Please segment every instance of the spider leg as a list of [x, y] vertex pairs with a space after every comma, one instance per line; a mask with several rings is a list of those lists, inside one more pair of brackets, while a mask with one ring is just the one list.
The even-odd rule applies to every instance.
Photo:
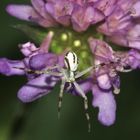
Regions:
[[43, 71], [36, 70], [32, 70], [27, 68], [13, 67], [13, 68], [22, 70], [29, 73], [42, 74], [44, 74]]
[[130, 72], [133, 70], [131, 69], [123, 69], [119, 72], [127, 72], [125, 73]]
[[58, 107], [58, 118], [60, 118], [60, 114], [62, 103], [63, 94], [65, 85], [65, 81], [66, 82], [64, 78], [62, 78], [62, 83], [61, 84], [59, 96]]
[[84, 99], [84, 106], [86, 118], [88, 122], [88, 132], [90, 132], [91, 131], [90, 118], [88, 111], [88, 100], [85, 94], [77, 82], [76, 81], [74, 82], [73, 83], [76, 88], [76, 89], [79, 93]]
[[60, 67], [59, 65], [54, 65], [56, 66], [48, 66], [46, 70], [53, 70], [57, 68], [61, 68]]
[[61, 77], [62, 75], [62, 73], [56, 72], [47, 71], [43, 71], [42, 70], [43, 74], [48, 74], [52, 76], [56, 76]]
[[29, 73], [42, 74], [48, 74], [52, 76], [58, 76], [59, 77], [63, 75], [59, 72], [54, 72], [46, 70], [33, 70], [26, 68], [24, 68], [12, 67], [18, 69], [23, 70]]
[[54, 65], [56, 66], [48, 66], [47, 69], [41, 71], [42, 73], [40, 74], [48, 74], [54, 76], [58, 76], [58, 77], [63, 75], [59, 72], [51, 71], [57, 68], [60, 70], [63, 69], [58, 65]]
[[72, 83], [69, 83], [69, 87], [68, 85], [67, 90], [68, 92], [72, 86]]
[[80, 77], [89, 72], [95, 67], [92, 66], [80, 72], [75, 75], [75, 79]]
[[114, 94], [119, 94], [120, 92], [120, 88], [118, 88], [114, 83], [113, 85], [114, 91], [113, 89]]

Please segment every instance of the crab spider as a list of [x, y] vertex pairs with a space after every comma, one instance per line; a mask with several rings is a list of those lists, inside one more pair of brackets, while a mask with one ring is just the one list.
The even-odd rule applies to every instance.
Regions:
[[73, 52], [70, 51], [66, 53], [64, 60], [65, 66], [67, 68], [63, 69], [65, 68], [60, 68], [60, 72], [62, 73], [62, 81], [59, 95], [58, 110], [58, 118], [60, 115], [60, 111], [62, 103], [63, 93], [65, 85], [65, 83], [67, 83], [68, 82], [70, 86], [67, 88], [70, 89], [72, 84], [74, 85], [77, 91], [81, 96], [84, 100], [84, 105], [85, 113], [88, 123], [88, 131], [90, 131], [90, 119], [87, 109], [88, 111], [88, 100], [85, 94], [79, 85], [76, 81], [76, 78], [78, 78], [82, 76], [93, 69], [93, 67], [90, 67], [83, 71], [76, 74], [77, 73], [75, 73], [78, 67], [78, 60], [77, 55]]
[[[62, 104], [62, 101], [64, 89], [66, 83], [69, 83], [69, 85], [68, 89], [70, 89], [73, 83], [73, 85], [74, 85], [76, 89], [79, 94], [84, 100], [84, 106], [86, 118], [88, 122], [88, 130], [90, 133], [90, 118], [88, 112], [88, 100], [85, 94], [78, 83], [77, 84], [76, 79], [82, 76], [93, 69], [93, 66], [90, 67], [86, 69], [81, 72], [78, 72], [76, 75], [76, 71], [78, 67], [78, 60], [77, 56], [74, 52], [68, 51], [70, 52], [67, 52], [64, 59], [65, 67], [66, 68], [61, 68], [60, 66], [56, 66], [57, 70], [60, 72], [56, 73], [51, 72], [51, 74], [48, 70], [48, 73], [54, 76], [61, 76], [61, 81], [62, 79], [60, 90], [59, 96], [58, 109], [58, 117], [60, 117], [60, 112]], [[50, 70], [53, 69], [55, 68], [50, 68]]]
[[[76, 54], [74, 52], [70, 51], [66, 53], [64, 60], [65, 68], [63, 68], [58, 65], [52, 67], [48, 67], [47, 69], [40, 71], [39, 70], [35, 71], [30, 69], [19, 68], [17, 69], [22, 69], [29, 73], [32, 72], [38, 74], [48, 74], [52, 76], [56, 76], [61, 77], [61, 83], [59, 96], [58, 107], [58, 119], [60, 116], [60, 110], [61, 110], [63, 94], [66, 82], [67, 83], [69, 83], [69, 87], [67, 89], [68, 91], [71, 87], [72, 85], [72, 83], [79, 94], [84, 100], [84, 106], [86, 118], [88, 122], [88, 131], [90, 132], [91, 127], [90, 124], [90, 118], [88, 112], [88, 100], [84, 92], [81, 88], [79, 84], [76, 81], [77, 78], [79, 78], [85, 74], [91, 71], [94, 67], [92, 66], [80, 72], [78, 72], [76, 73], [78, 66], [78, 58]], [[57, 72], [56, 72], [52, 70], [57, 69]]]

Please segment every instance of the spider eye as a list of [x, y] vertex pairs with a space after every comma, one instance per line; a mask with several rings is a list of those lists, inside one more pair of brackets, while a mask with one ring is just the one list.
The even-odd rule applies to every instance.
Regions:
[[65, 60], [64, 60], [66, 68], [70, 70], [71, 71], [76, 71], [78, 66], [78, 60], [77, 55], [73, 52], [68, 52], [65, 56]]

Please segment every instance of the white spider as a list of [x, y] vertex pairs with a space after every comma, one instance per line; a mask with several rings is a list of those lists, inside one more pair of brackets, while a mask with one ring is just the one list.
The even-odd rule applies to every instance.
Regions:
[[93, 66], [90, 67], [80, 72], [76, 73], [76, 71], [78, 67], [78, 60], [77, 56], [74, 52], [70, 51], [66, 53], [64, 61], [65, 65], [66, 68], [63, 68], [59, 66], [56, 66], [48, 69], [51, 69], [58, 68], [56, 69], [60, 72], [56, 73], [58, 72], [52, 73], [54, 72], [47, 71], [47, 73], [52, 75], [55, 76], [61, 76], [62, 81], [60, 89], [59, 97], [58, 108], [58, 117], [60, 117], [60, 110], [62, 105], [62, 101], [64, 89], [66, 83], [67, 83], [68, 81], [69, 85], [68, 89], [70, 89], [72, 85], [72, 83], [75, 87], [80, 96], [83, 97], [84, 101], [84, 106], [86, 118], [88, 122], [88, 130], [90, 133], [90, 119], [87, 109], [88, 111], [88, 100], [85, 94], [79, 85], [76, 81], [76, 79], [82, 76], [93, 69]]
[[[70, 89], [72, 85], [72, 83], [79, 94], [84, 100], [84, 106], [86, 118], [88, 122], [88, 130], [90, 133], [90, 118], [88, 112], [88, 100], [85, 94], [78, 83], [77, 84], [76, 79], [91, 71], [94, 67], [92, 66], [80, 72], [75, 73], [77, 72], [76, 71], [78, 67], [78, 60], [77, 56], [74, 52], [70, 51], [68, 52], [67, 52], [64, 59], [65, 67], [66, 68], [63, 68], [58, 65], [54, 66], [55, 67], [50, 67], [43, 71], [34, 71], [30, 69], [26, 69], [27, 72], [33, 72], [37, 74], [45, 74], [43, 73], [49, 74], [53, 76], [57, 76], [61, 77], [62, 82], [60, 88], [59, 98], [58, 107], [58, 117], [60, 117], [60, 112], [62, 104], [62, 101], [64, 89], [66, 83], [69, 83], [69, 85], [68, 89]], [[52, 70], [57, 69], [58, 71], [59, 72], [55, 72]]]

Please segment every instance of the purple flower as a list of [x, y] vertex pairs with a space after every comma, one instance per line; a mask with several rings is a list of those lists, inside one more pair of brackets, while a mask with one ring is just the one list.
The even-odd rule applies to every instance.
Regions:
[[116, 106], [115, 100], [112, 93], [112, 89], [115, 94], [118, 94], [120, 91], [120, 78], [118, 72], [128, 72], [132, 70], [140, 67], [140, 52], [134, 49], [124, 52], [116, 51], [116, 52], [112, 50], [112, 49], [108, 44], [103, 41], [98, 40], [90, 37], [89, 42], [90, 48], [95, 58], [94, 60], [95, 70], [94, 70], [92, 75], [93, 79], [92, 94], [93, 92], [93, 100], [92, 105], [99, 108], [99, 111], [98, 118], [101, 123], [108, 126], [113, 124], [115, 120]]
[[25, 58], [21, 60], [9, 60], [5, 58], [1, 58], [0, 61], [0, 73], [8, 76], [15, 75], [26, 75], [28, 79], [28, 81], [18, 92], [18, 98], [23, 102], [30, 102], [39, 98], [49, 93], [53, 88], [57, 82], [57, 81], [61, 79], [58, 77], [51, 76], [47, 74], [38, 73], [34, 73], [34, 71], [41, 70], [39, 71], [44, 70], [47, 68], [55, 65], [58, 64], [61, 66], [63, 66], [63, 60], [62, 62], [63, 56], [64, 55], [58, 55], [50, 53], [48, 51], [50, 44], [52, 36], [52, 33], [49, 33], [48, 35], [38, 49], [33, 43], [31, 43], [29, 42], [19, 46], [21, 51], [25, 56]]
[[[64, 26], [70, 26], [72, 23], [73, 29], [79, 32], [84, 31], [91, 25], [95, 24], [101, 21], [105, 18], [105, 15], [108, 15], [109, 11], [111, 11], [111, 8], [110, 10], [106, 10], [115, 2], [107, 4], [105, 3], [109, 2], [107, 1], [104, 3], [93, 0], [89, 0], [85, 2], [81, 0], [76, 1], [74, 0], [50, 0], [46, 2], [42, 0], [31, 0], [32, 6], [26, 5], [18, 5], [12, 4], [8, 5], [6, 9], [9, 14], [18, 18], [24, 20], [35, 22], [44, 27], [51, 27], [60, 24]], [[104, 9], [104, 10], [106, 14], [104, 14], [103, 10], [100, 10], [101, 5], [103, 8], [105, 4], [107, 6]], [[96, 6], [97, 4], [97, 8]], [[98, 6], [99, 4], [99, 8]]]
[[85, 31], [90, 27], [93, 25], [97, 24], [97, 30], [97, 31], [107, 35], [108, 39], [116, 44], [124, 46], [133, 48], [140, 49], [140, 40], [139, 38], [140, 34], [138, 31], [140, 27], [139, 24], [140, 12], [139, 8], [140, 4], [139, 0], [89, 0], [85, 1], [81, 0], [51, 0], [47, 1], [41, 0], [31, 0], [32, 6], [28, 5], [18, 5], [12, 4], [8, 5], [6, 9], [9, 14], [16, 17], [20, 19], [34, 22], [44, 27], [52, 27], [60, 25], [67, 26], [71, 26], [75, 31], [80, 32]]
[[[140, 0], [67, 0], [31, 0], [31, 5], [18, 5], [12, 4], [8, 5], [6, 9], [9, 14], [23, 20], [34, 22], [44, 27], [48, 27], [48, 31], [53, 30], [54, 34], [56, 33], [55, 39], [51, 46], [53, 51], [57, 52], [56, 46], [67, 46], [73, 50], [76, 48], [79, 52], [78, 57], [84, 60], [82, 65], [89, 60], [88, 57], [85, 61], [85, 56], [92, 57], [94, 69], [91, 71], [90, 76], [88, 76], [84, 79], [76, 80], [76, 84], [69, 88], [66, 84], [62, 82], [62, 90], [65, 86], [65, 89], [74, 95], [81, 95], [86, 99], [85, 95], [91, 90], [93, 96], [92, 105], [99, 108], [98, 118], [101, 123], [107, 126], [111, 125], [115, 122], [116, 116], [116, 104], [114, 94], [112, 93], [119, 94], [120, 90], [120, 79], [119, 72], [128, 72], [134, 69], [140, 68], [140, 19], [140, 9], [139, 11], [140, 4]], [[29, 42], [19, 45], [21, 51], [25, 57], [23, 60], [9, 60], [5, 58], [0, 58], [0, 73], [8, 76], [15, 75], [27, 75], [28, 82], [18, 91], [18, 98], [24, 102], [30, 102], [48, 94], [59, 80], [63, 78], [58, 76], [53, 76], [44, 72], [47, 68], [58, 65], [64, 68], [64, 53], [58, 55], [54, 53], [50, 53], [49, 49], [53, 34], [50, 31], [47, 36], [38, 49], [34, 44]], [[72, 73], [73, 77], [69, 77], [65, 80], [68, 84], [70, 78], [76, 79], [75, 78], [77, 74], [75, 71], [70, 71], [71, 66], [78, 66], [75, 52], [70, 54], [70, 58], [66, 62], [68, 70]], [[129, 47], [132, 49], [125, 51], [114, 51], [109, 44], [105, 42], [106, 40], [125, 47]], [[63, 30], [59, 32], [60, 26], [64, 26]], [[75, 88], [77, 82], [81, 87]], [[63, 53], [64, 48], [59, 48]], [[52, 72], [58, 72], [57, 68]], [[58, 27], [58, 30], [54, 28], [49, 27]], [[80, 46], [84, 47], [82, 49], [78, 47]], [[60, 37], [56, 37], [59, 33]], [[88, 52], [92, 51], [92, 55]], [[85, 109], [87, 109], [87, 105], [85, 105]], [[83, 33], [78, 33], [76, 32], [85, 32]], [[98, 38], [96, 40], [93, 36]], [[64, 72], [66, 77], [67, 73]], [[67, 26], [69, 30], [66, 30]]]
[[139, 0], [118, 0], [116, 4], [114, 9], [111, 14], [106, 20], [106, 22], [102, 24], [102, 25], [98, 27], [98, 31], [107, 35], [109, 40], [119, 45], [123, 45], [124, 46], [133, 48], [140, 49], [140, 37], [139, 39], [140, 34], [139, 30], [140, 28], [139, 23], [140, 13], [140, 9], [139, 11], [140, 4]]

